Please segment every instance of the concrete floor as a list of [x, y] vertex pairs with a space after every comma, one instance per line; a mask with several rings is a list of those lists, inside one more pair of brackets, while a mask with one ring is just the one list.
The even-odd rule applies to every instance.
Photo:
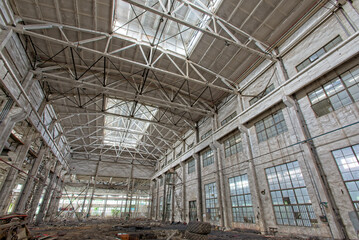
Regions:
[[[102, 239], [121, 239], [116, 235], [119, 233], [135, 233], [140, 235], [140, 239], [166, 239], [175, 232], [175, 235], [170, 239], [175, 240], [185, 239], [183, 236], [187, 226], [181, 223], [175, 224], [162, 223], [157, 221], [141, 220], [131, 220], [127, 221], [110, 219], [106, 220], [100, 219], [93, 219], [83, 223], [69, 221], [52, 223], [29, 227], [32, 236], [36, 238], [40, 238], [48, 235], [54, 237], [49, 239], [67, 240], [78, 239], [91, 239], [95, 240]], [[271, 239], [275, 240], [298, 239], [302, 239], [293, 236], [285, 238], [281, 237], [260, 235], [254, 231], [241, 229], [230, 231], [222, 231], [213, 229], [209, 235], [209, 239], [214, 240], [239, 239]]]

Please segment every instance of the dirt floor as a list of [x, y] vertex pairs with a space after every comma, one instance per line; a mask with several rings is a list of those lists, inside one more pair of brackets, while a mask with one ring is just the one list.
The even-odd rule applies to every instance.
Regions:
[[[121, 220], [98, 220], [95, 219], [84, 222], [71, 222], [73, 221], [58, 222], [45, 225], [35, 226], [28, 226], [33, 239], [48, 239], [69, 240], [84, 239], [103, 240], [126, 239], [122, 236], [129, 233], [136, 237], [131, 239], [167, 239], [171, 236], [173, 236], [169, 239], [176, 240], [184, 239], [184, 233], [187, 226], [181, 223], [168, 224], [164, 224], [160, 222], [140, 219], [127, 221]], [[240, 230], [240, 229], [232, 231], [220, 231], [213, 228], [213, 229], [209, 235], [209, 240], [246, 239], [270, 239], [277, 240], [298, 239], [300, 238], [281, 238], [273, 236], [264, 236], [252, 231]]]

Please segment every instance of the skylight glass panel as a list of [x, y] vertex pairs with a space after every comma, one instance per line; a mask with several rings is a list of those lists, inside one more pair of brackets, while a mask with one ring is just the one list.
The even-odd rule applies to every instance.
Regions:
[[[108, 113], [113, 113], [113, 115], [106, 115], [105, 118], [104, 143], [106, 145], [116, 146], [126, 148], [136, 148], [139, 144], [142, 138], [150, 124], [149, 122], [142, 121], [137, 119], [152, 120], [157, 113], [158, 109], [154, 107], [148, 106], [133, 102], [129, 102], [116, 99], [108, 98], [106, 108]], [[129, 118], [132, 116], [134, 118]]]
[[[183, 55], [189, 55], [198, 42], [202, 34], [201, 32], [180, 24], [175, 21], [170, 20], [164, 17], [162, 21], [160, 16], [135, 6], [132, 6], [128, 3], [121, 0], [117, 0], [113, 32], [133, 39], [141, 43], [148, 43], [154, 46]], [[180, 1], [158, 0], [137, 0], [137, 2], [162, 12], [171, 12], [172, 16], [201, 28], [206, 29], [211, 19], [209, 15], [189, 7]], [[199, 7], [206, 6], [212, 13], [216, 12], [222, 0], [190, 0], [188, 1]]]

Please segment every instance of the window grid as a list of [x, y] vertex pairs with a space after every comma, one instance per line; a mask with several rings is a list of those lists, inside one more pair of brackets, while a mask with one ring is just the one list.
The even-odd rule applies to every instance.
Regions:
[[332, 40], [327, 44], [323, 47], [318, 50], [313, 54], [298, 65], [296, 67], [297, 71], [299, 72], [312, 63], [318, 59], [327, 52], [331, 49], [336, 46], [341, 42], [342, 42], [342, 38], [338, 35], [337, 37]]
[[274, 84], [269, 85], [263, 92], [262, 92], [255, 97], [250, 100], [249, 103], [251, 105], [252, 105], [265, 96], [275, 89]]
[[223, 120], [221, 122], [221, 126], [225, 125], [226, 124], [231, 120], [237, 115], [237, 112], [236, 111], [234, 112], [227, 117]]
[[349, 147], [348, 147], [333, 151], [332, 152], [337, 164], [352, 201], [354, 206], [357, 213], [359, 213], [359, 144]]
[[218, 204], [217, 196], [216, 183], [205, 184], [205, 197], [206, 211], [209, 218], [209, 220], [216, 221], [220, 220], [219, 219]]
[[210, 149], [202, 153], [203, 167], [209, 166], [210, 165], [214, 163], [214, 155], [212, 150]]
[[257, 134], [258, 142], [262, 142], [270, 138], [278, 135], [288, 130], [285, 122], [283, 114], [281, 110], [280, 110], [275, 113], [270, 115], [263, 119], [255, 123], [256, 132]]
[[266, 174], [268, 182], [273, 205], [276, 219], [279, 225], [283, 225], [302, 226], [311, 227], [312, 223], [316, 223], [317, 221], [307, 190], [298, 161], [294, 161], [286, 164], [279, 165], [266, 169]]
[[190, 160], [187, 164], [188, 168], [188, 174], [190, 174], [194, 172], [195, 172], [195, 160], [194, 159]]
[[229, 178], [230, 194], [231, 201], [232, 205], [232, 209], [233, 221], [236, 222], [255, 223], [255, 219], [254, 214], [252, 202], [248, 178], [247, 174], [245, 174], [240, 176]]
[[242, 145], [241, 136], [240, 132], [238, 132], [236, 133], [224, 140], [224, 145], [225, 157], [229, 157], [229, 156], [233, 155], [242, 151]]
[[196, 202], [195, 200], [193, 201], [189, 201], [189, 220], [192, 221], [196, 221], [197, 219], [197, 209]]
[[201, 136], [201, 140], [203, 140], [208, 137], [212, 134], [212, 129], [208, 131]]
[[354, 102], [359, 101], [359, 66], [356, 66], [351, 69], [347, 71], [311, 92], [308, 95], [310, 101], [312, 106], [313, 111], [315, 112], [318, 117], [322, 116], [340, 108], [348, 105]]

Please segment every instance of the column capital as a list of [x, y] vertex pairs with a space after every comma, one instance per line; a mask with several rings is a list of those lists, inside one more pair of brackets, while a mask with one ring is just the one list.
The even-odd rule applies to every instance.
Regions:
[[295, 99], [294, 101], [293, 97], [286, 95], [285, 94], [282, 98], [283, 103], [288, 107], [292, 107], [295, 106]]
[[245, 133], [249, 132], [248, 131], [248, 128], [242, 124], [241, 123], [238, 127], [239, 131]]
[[209, 145], [211, 149], [216, 151], [217, 150], [221, 147], [221, 145], [218, 141], [214, 140], [211, 144], [210, 142], [210, 145]]
[[199, 153], [196, 153], [192, 154], [192, 156], [195, 160], [199, 160], [200, 156], [199, 158]]

